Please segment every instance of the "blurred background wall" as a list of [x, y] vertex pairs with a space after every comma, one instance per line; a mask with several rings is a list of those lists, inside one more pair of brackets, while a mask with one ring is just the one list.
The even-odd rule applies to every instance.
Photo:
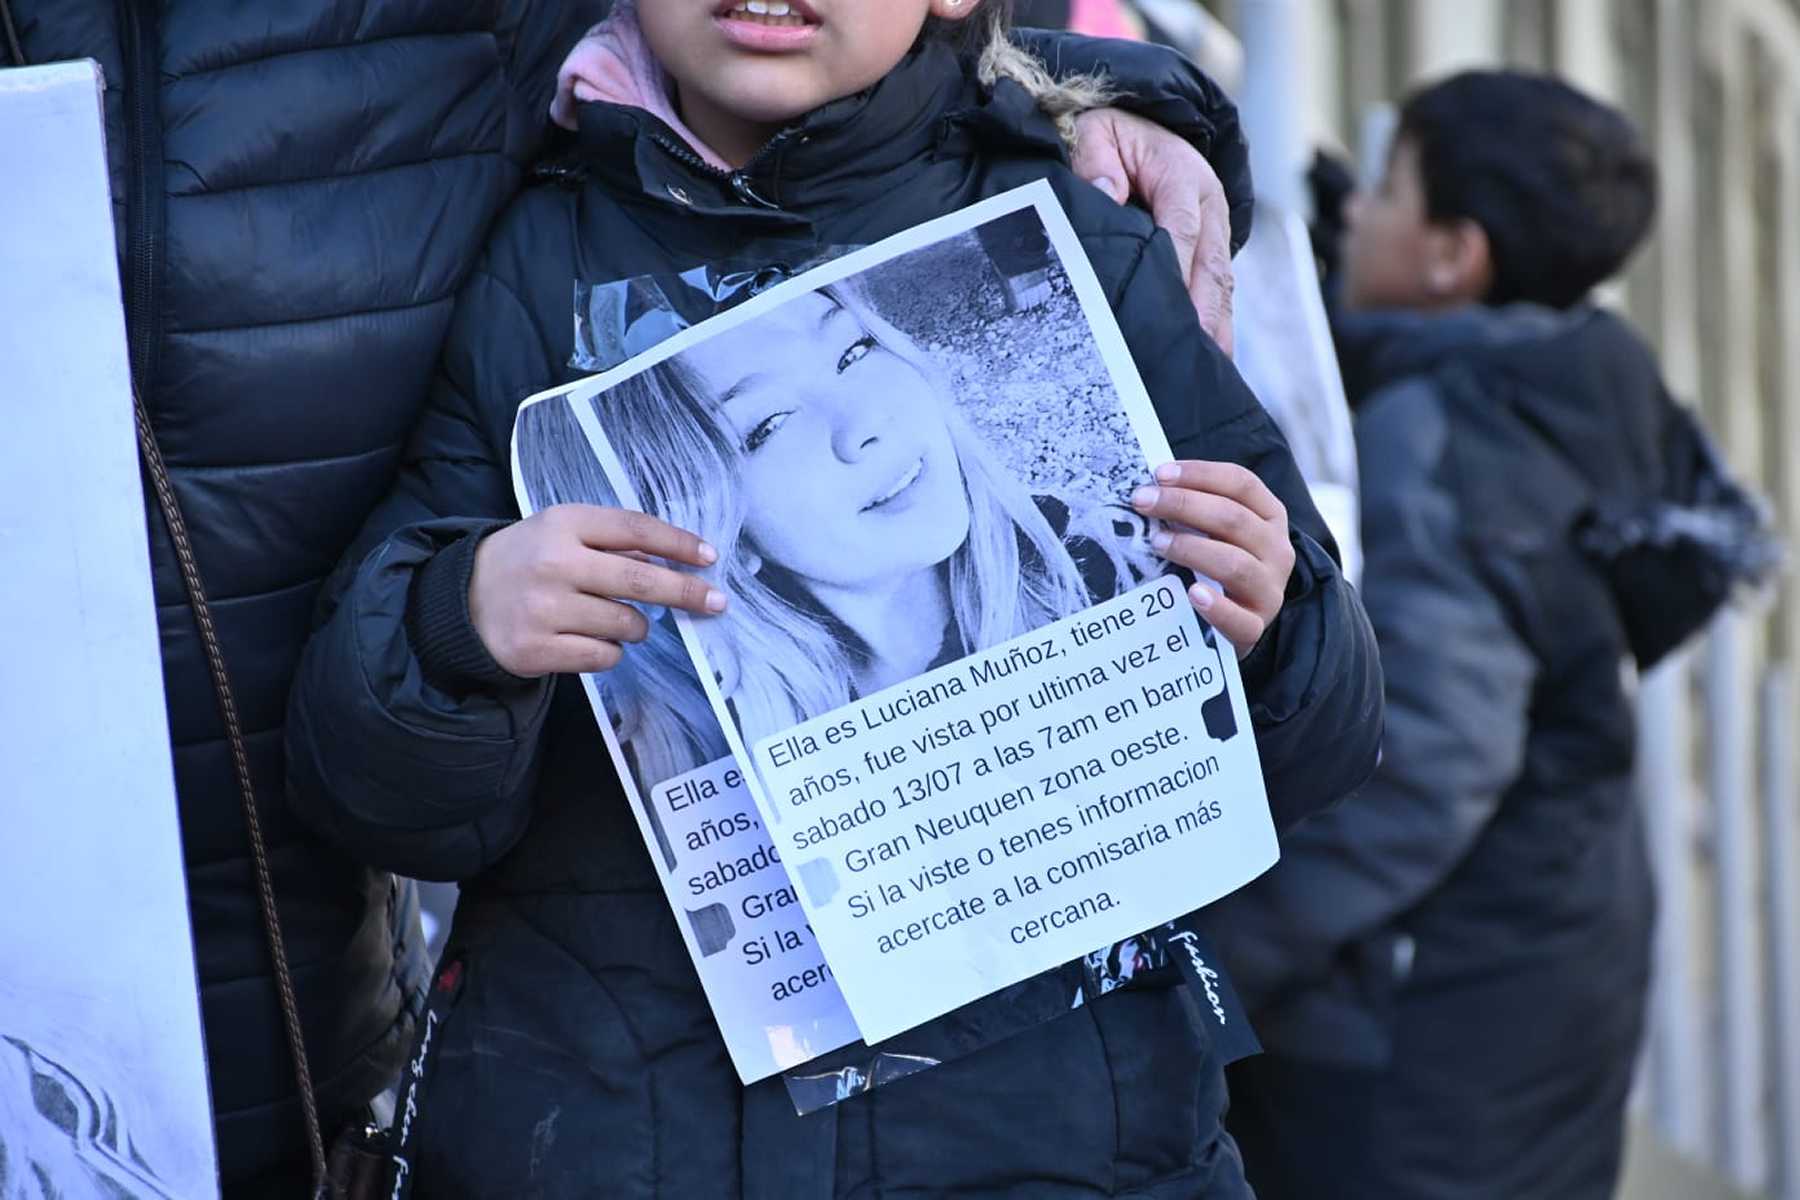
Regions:
[[[1800, 0], [1206, 0], [1142, 0], [1140, 8], [1205, 29], [1193, 51], [1237, 91], [1250, 129], [1260, 194], [1305, 212], [1301, 173], [1317, 143], [1348, 153], [1366, 172], [1379, 169], [1395, 101], [1411, 84], [1469, 66], [1502, 63], [1556, 72], [1629, 110], [1657, 151], [1664, 189], [1655, 239], [1605, 299], [1641, 325], [1658, 348], [1671, 386], [1701, 410], [1737, 472], [1761, 485], [1789, 539], [1800, 518]], [[1662, 893], [1656, 992], [1636, 1105], [1641, 1131], [1627, 1194], [1700, 1197], [1710, 1185], [1682, 1173], [1689, 1163], [1745, 1193], [1800, 1200], [1800, 794], [1795, 774], [1795, 660], [1800, 651], [1800, 599], [1790, 574], [1771, 597], [1722, 618], [1705, 640], [1640, 682], [1642, 791]]]

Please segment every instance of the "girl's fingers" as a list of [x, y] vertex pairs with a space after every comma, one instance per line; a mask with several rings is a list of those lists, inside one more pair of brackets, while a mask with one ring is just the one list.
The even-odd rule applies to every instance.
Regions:
[[1221, 595], [1203, 583], [1197, 583], [1189, 589], [1189, 597], [1197, 612], [1234, 646], [1240, 659], [1249, 654], [1261, 638], [1267, 627], [1266, 620], [1229, 598]]
[[1286, 508], [1262, 479], [1247, 468], [1234, 463], [1196, 460], [1182, 460], [1162, 465], [1155, 470], [1156, 482], [1168, 488], [1180, 488], [1227, 497], [1238, 502], [1264, 520], [1286, 520]]
[[1223, 593], [1207, 583], [1196, 583], [1188, 592], [1197, 611], [1235, 646], [1241, 658], [1252, 650], [1281, 606], [1294, 559], [1285, 506], [1256, 474], [1234, 463], [1187, 460], [1165, 464], [1155, 470], [1156, 485], [1138, 489], [1131, 506], [1141, 514], [1198, 531], [1192, 534], [1164, 528], [1151, 541], [1161, 556], [1217, 581]]
[[1278, 611], [1284, 596], [1285, 580], [1276, 580], [1274, 569], [1241, 548], [1222, 541], [1189, 534], [1175, 534], [1164, 532], [1153, 539], [1153, 547], [1165, 560], [1186, 567], [1216, 582], [1230, 598], [1250, 611], [1266, 618]]
[[558, 633], [622, 643], [639, 643], [648, 636], [649, 622], [643, 613], [628, 605], [584, 593], [569, 593], [558, 602], [558, 610], [552, 617], [553, 627]]
[[617, 642], [571, 634], [559, 634], [549, 640], [544, 651], [546, 662], [542, 674], [584, 674], [609, 671], [618, 665], [624, 650]]
[[573, 566], [573, 584], [582, 593], [605, 600], [620, 600], [660, 607], [678, 608], [700, 615], [715, 615], [726, 608], [726, 595], [700, 577], [640, 558], [588, 551], [582, 553], [580, 562]]
[[1260, 558], [1276, 553], [1276, 543], [1286, 543], [1285, 529], [1279, 524], [1263, 517], [1237, 499], [1223, 495], [1176, 486], [1140, 488], [1132, 497], [1133, 508], [1143, 515], [1182, 525], [1243, 549]]
[[591, 549], [612, 552], [639, 552], [667, 560], [698, 567], [708, 567], [718, 560], [716, 550], [694, 534], [671, 525], [651, 515], [622, 509], [583, 505], [564, 505], [544, 510], [542, 515], [546, 521], [565, 525], [578, 541]]

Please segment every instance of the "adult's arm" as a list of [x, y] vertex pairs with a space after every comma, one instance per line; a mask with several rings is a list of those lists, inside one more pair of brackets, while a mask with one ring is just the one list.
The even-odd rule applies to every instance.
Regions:
[[1112, 106], [1083, 113], [1077, 120], [1072, 165], [1077, 174], [1120, 203], [1139, 202], [1171, 236], [1181, 273], [1203, 330], [1229, 354], [1233, 350], [1233, 256], [1249, 236], [1255, 204], [1247, 149], [1234, 103], [1215, 82], [1175, 51], [1158, 45], [1039, 31], [1021, 31], [1019, 40], [1059, 75], [1082, 74], [1105, 77], [1116, 91]]
[[1115, 92], [1112, 106], [1163, 128], [1201, 153], [1221, 187], [1229, 219], [1229, 253], [1234, 254], [1250, 236], [1255, 198], [1248, 149], [1235, 104], [1219, 85], [1178, 52], [1160, 45], [1037, 30], [1019, 30], [1017, 42], [1041, 58], [1055, 75], [1091, 74], [1106, 77]]
[[301, 816], [317, 831], [362, 861], [425, 879], [471, 877], [510, 847], [524, 831], [553, 681], [515, 678], [494, 663], [468, 617], [468, 587], [478, 540], [516, 517], [506, 453], [476, 407], [476, 397], [498, 397], [512, 405], [546, 381], [531, 378], [549, 358], [522, 304], [499, 280], [479, 271], [464, 285], [427, 412], [413, 435], [395, 489], [376, 509], [323, 593], [316, 628], [299, 664], [287, 721], [288, 795]]
[[1236, 462], [1256, 473], [1286, 507], [1296, 559], [1280, 612], [1241, 667], [1276, 828], [1285, 830], [1345, 798], [1368, 778], [1377, 760], [1382, 731], [1382, 666], [1363, 606], [1339, 569], [1331, 535], [1317, 511], [1284, 438], [1220, 348], [1201, 333], [1194, 310], [1185, 300], [1168, 236], [1160, 232], [1142, 243], [1134, 266], [1124, 277], [1113, 307], [1177, 458]]
[[1483, 569], [1463, 532], [1462, 516], [1443, 467], [1449, 435], [1440, 400], [1429, 384], [1413, 381], [1372, 399], [1358, 420], [1364, 485], [1365, 600], [1380, 645], [1387, 679], [1387, 730], [1383, 759], [1373, 779], [1352, 801], [1306, 824], [1284, 842], [1283, 861], [1267, 877], [1218, 906], [1215, 927], [1238, 988], [1255, 1011], [1325, 978], [1341, 949], [1387, 926], [1434, 890], [1462, 862], [1522, 769], [1537, 661], [1517, 632], [1494, 581], [1499, 574]]

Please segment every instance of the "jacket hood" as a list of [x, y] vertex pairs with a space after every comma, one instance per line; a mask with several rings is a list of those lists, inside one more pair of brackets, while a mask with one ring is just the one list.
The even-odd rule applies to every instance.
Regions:
[[1382, 389], [1407, 378], [1463, 369], [1480, 382], [1487, 397], [1504, 404], [1603, 491], [1625, 491], [1654, 486], [1659, 467], [1655, 433], [1669, 401], [1650, 350], [1626, 324], [1607, 311], [1587, 306], [1562, 312], [1529, 304], [1496, 308], [1472, 306], [1445, 314], [1390, 312], [1341, 315], [1334, 328], [1350, 401], [1355, 406]]
[[747, 208], [772, 221], [792, 221], [812, 209], [903, 187], [908, 177], [928, 163], [974, 145], [1000, 146], [1063, 160], [1065, 149], [1054, 125], [1022, 87], [1006, 79], [987, 89], [970, 82], [954, 51], [940, 43], [924, 42], [871, 88], [819, 107], [778, 132], [750, 162], [733, 171], [682, 125], [668, 100], [660, 69], [643, 49], [634, 24], [597, 26], [587, 41], [587, 77], [571, 84], [571, 105], [577, 133], [571, 159], [581, 172], [604, 180], [615, 187], [697, 212], [744, 217]]
[[[1734, 481], [1705, 430], [1668, 392], [1650, 349], [1622, 319], [1590, 305], [1564, 311], [1520, 304], [1502, 308], [1475, 306], [1447, 314], [1381, 313], [1341, 315], [1335, 328], [1348, 393], [1354, 406], [1403, 379], [1424, 377], [1484, 408], [1483, 417], [1513, 425], [1518, 444], [1535, 446], [1557, 459], [1556, 476], [1579, 478], [1585, 484], [1575, 536], [1579, 545], [1609, 578], [1636, 659], [1647, 668], [1701, 626], [1740, 586], [1761, 584], [1779, 559], [1765, 504]], [[1520, 461], [1521, 477], [1549, 477]]]
[[551, 118], [569, 130], [577, 130], [576, 104], [598, 102], [639, 109], [663, 122], [685, 145], [715, 170], [730, 171], [730, 165], [682, 121], [674, 106], [670, 80], [647, 43], [637, 17], [635, 0], [619, 0], [608, 18], [590, 28], [559, 68], [556, 94], [550, 109]]

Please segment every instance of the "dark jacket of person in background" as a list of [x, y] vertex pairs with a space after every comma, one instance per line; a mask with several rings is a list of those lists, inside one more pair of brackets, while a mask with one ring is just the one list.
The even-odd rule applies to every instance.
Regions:
[[[1278, 822], [1288, 823], [1337, 799], [1368, 775], [1379, 735], [1379, 675], [1372, 638], [1281, 436], [1198, 325], [1164, 235], [1068, 173], [1057, 134], [1018, 85], [976, 90], [944, 46], [929, 43], [870, 91], [825, 107], [743, 173], [744, 188], [669, 149], [674, 134], [639, 108], [583, 105], [574, 186], [529, 191], [504, 220], [462, 298], [432, 407], [413, 439], [399, 483], [351, 552], [296, 682], [288, 743], [296, 796], [314, 823], [352, 853], [417, 875], [467, 880], [446, 957], [461, 958], [460, 996], [442, 1023], [419, 1119], [418, 1178], [433, 1196], [543, 1195], [644, 1197], [940, 1195], [1200, 1196], [1241, 1175], [1233, 1148], [1218, 1132], [1224, 1081], [1184, 986], [1125, 989], [1071, 1012], [1067, 993], [1014, 1036], [800, 1120], [779, 1078], [744, 1089], [735, 1074], [577, 678], [518, 680], [495, 667], [466, 615], [470, 565], [478, 537], [516, 515], [508, 466], [515, 411], [528, 394], [571, 378], [571, 279], [605, 282], [766, 253], [771, 261], [807, 261], [825, 247], [864, 244], [1032, 179], [1051, 178], [1116, 308], [1176, 450], [1238, 460], [1259, 471], [1290, 508], [1298, 560], [1283, 611], [1246, 669], [1252, 714]], [[1113, 73], [1134, 93], [1163, 96], [1169, 123], [1209, 145], [1226, 103], [1163, 51], [1133, 50], [1167, 66], [1143, 82], [1115, 56]], [[984, 1010], [1005, 1015], [1030, 982]]]
[[1364, 598], [1381, 647], [1388, 693], [1383, 762], [1366, 789], [1289, 837], [1277, 868], [1215, 909], [1217, 941], [1270, 1053], [1234, 1071], [1232, 1125], [1264, 1200], [1588, 1200], [1612, 1193], [1647, 998], [1654, 897], [1634, 779], [1634, 678], [1702, 625], [1738, 584], [1769, 565], [1762, 513], [1726, 475], [1697, 424], [1668, 394], [1650, 349], [1621, 319], [1584, 298], [1640, 245], [1654, 213], [1655, 169], [1623, 115], [1546, 76], [1469, 72], [1409, 97], [1385, 180], [1352, 214], [1335, 336], [1355, 420], [1363, 489]]
[[[424, 964], [407, 944], [418, 923], [409, 888], [332, 848], [296, 820], [284, 801], [285, 700], [323, 581], [389, 483], [423, 402], [455, 298], [492, 220], [515, 191], [539, 137], [558, 61], [580, 30], [578, 6], [541, 3], [299, 0], [268, 3], [10, 0], [27, 62], [93, 57], [104, 71], [106, 128], [134, 378], [150, 413], [189, 526], [236, 695], [326, 1135], [395, 1077], [410, 1031], [409, 994], [422, 986]], [[226, 1190], [273, 1197], [305, 1177], [303, 1126], [253, 886], [244, 816], [221, 718], [167, 532], [151, 503], [152, 562], [219, 1157]]]
[[[1617, 316], [1588, 306], [1565, 312], [1523, 305], [1438, 316], [1345, 317], [1337, 329], [1356, 414], [1364, 484], [1365, 600], [1381, 644], [1387, 684], [1387, 727], [1381, 771], [1355, 798], [1290, 835], [1279, 870], [1217, 907], [1216, 938], [1270, 1054], [1233, 1070], [1233, 1128], [1266, 1196], [1580, 1198], [1609, 1195], [1619, 1168], [1622, 1114], [1643, 1029], [1654, 900], [1633, 773], [1635, 728], [1629, 660], [1653, 663], [1718, 601], [1726, 581], [1761, 569], [1753, 520], [1690, 419], [1668, 396], [1647, 347]], [[1682, 547], [1679, 531], [1711, 526], [1718, 542], [1660, 554], [1638, 538]], [[1297, 1157], [1309, 1136], [1330, 1136], [1343, 1155]]]
[[[1621, 664], [1630, 650], [1622, 608], [1658, 604], [1656, 590], [1620, 592], [1575, 544], [1574, 525], [1601, 501], [1635, 507], [1656, 500], [1673, 466], [1666, 443], [1676, 417], [1645, 347], [1616, 318], [1592, 308], [1571, 312], [1474, 308], [1451, 318], [1399, 316], [1340, 324], [1361, 449], [1366, 603], [1380, 641], [1388, 684], [1383, 768], [1361, 794], [1287, 838], [1281, 869], [1218, 907], [1217, 940], [1272, 1058], [1244, 1065], [1243, 1109], [1295, 1100], [1297, 1088], [1256, 1088], [1260, 1070], [1285, 1059], [1382, 1075], [1365, 1111], [1372, 1120], [1337, 1136], [1366, 1143], [1367, 1168], [1317, 1196], [1591, 1197], [1606, 1194], [1642, 1021], [1653, 902], [1633, 779], [1634, 716]], [[1495, 1135], [1452, 1144], [1434, 1135], [1447, 1107]], [[1300, 1113], [1245, 1113], [1293, 1129]], [[1263, 1148], [1235, 1121], [1249, 1159]]]

